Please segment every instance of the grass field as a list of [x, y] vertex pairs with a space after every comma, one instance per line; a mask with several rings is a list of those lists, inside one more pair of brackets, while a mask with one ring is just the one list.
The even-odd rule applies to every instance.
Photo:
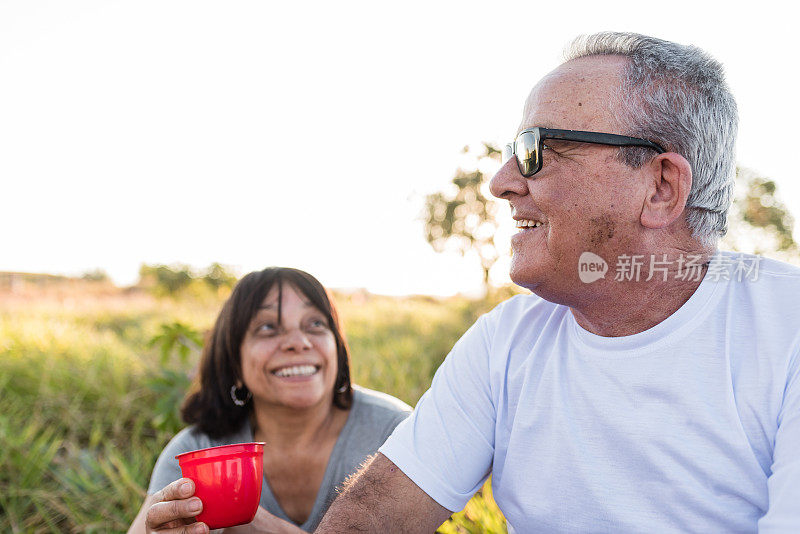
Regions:
[[[202, 332], [210, 326], [222, 302], [214, 298], [157, 299], [141, 292], [126, 292], [101, 283], [75, 282], [52, 287], [0, 293], [0, 532], [113, 532], [126, 530], [141, 505], [154, 461], [165, 443], [181, 426], [174, 413], [198, 358], [194, 351], [185, 362], [176, 356], [163, 363], [158, 348], [148, 344], [163, 325], [178, 321]], [[483, 300], [380, 297], [356, 293], [337, 297], [352, 352], [352, 371], [355, 383], [393, 394], [413, 406], [429, 385], [434, 372], [456, 340], [477, 317], [503, 296]], [[452, 533], [505, 532], [505, 522], [494, 504], [488, 485], [464, 509], [441, 527], [440, 532]]]

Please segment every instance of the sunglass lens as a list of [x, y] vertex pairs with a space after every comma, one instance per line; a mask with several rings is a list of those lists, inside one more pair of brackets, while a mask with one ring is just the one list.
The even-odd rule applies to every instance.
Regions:
[[518, 161], [520, 172], [527, 177], [531, 176], [539, 171], [541, 164], [539, 150], [539, 137], [538, 132], [524, 132], [517, 137], [515, 144], [515, 151]]
[[502, 151], [502, 163], [505, 164], [514, 155], [513, 151], [513, 147], [511, 143], [505, 145]]

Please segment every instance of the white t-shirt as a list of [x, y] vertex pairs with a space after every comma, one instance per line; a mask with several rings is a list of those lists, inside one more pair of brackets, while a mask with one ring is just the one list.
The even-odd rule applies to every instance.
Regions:
[[[514, 297], [479, 319], [459, 341], [435, 375], [432, 386], [420, 400], [412, 416], [400, 424], [380, 450], [438, 503], [450, 510], [460, 510], [491, 473], [495, 500], [516, 532], [800, 532], [800, 268], [757, 257], [757, 278], [709, 272], [691, 298], [675, 313], [648, 331], [625, 337], [600, 337], [580, 328], [569, 309], [532, 295]], [[723, 252], [721, 259], [733, 261], [737, 256]]]

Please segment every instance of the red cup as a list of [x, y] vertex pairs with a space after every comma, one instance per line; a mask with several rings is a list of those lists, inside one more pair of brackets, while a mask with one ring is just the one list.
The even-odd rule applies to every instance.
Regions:
[[255, 442], [220, 446], [183, 453], [175, 457], [179, 463], [183, 477], [193, 480], [196, 488], [195, 495], [203, 502], [203, 511], [196, 517], [197, 521], [206, 523], [210, 529], [229, 527], [248, 523], [252, 521], [258, 509], [262, 487], [263, 459], [263, 442]]

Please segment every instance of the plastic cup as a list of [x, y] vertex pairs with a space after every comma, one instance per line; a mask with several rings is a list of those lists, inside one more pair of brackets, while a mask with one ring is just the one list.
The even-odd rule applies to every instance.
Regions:
[[183, 477], [193, 480], [196, 488], [195, 495], [203, 502], [203, 511], [196, 517], [197, 521], [206, 523], [210, 529], [229, 527], [248, 523], [252, 521], [258, 509], [262, 487], [263, 459], [263, 442], [255, 442], [220, 446], [187, 452], [176, 456], [182, 472]]

